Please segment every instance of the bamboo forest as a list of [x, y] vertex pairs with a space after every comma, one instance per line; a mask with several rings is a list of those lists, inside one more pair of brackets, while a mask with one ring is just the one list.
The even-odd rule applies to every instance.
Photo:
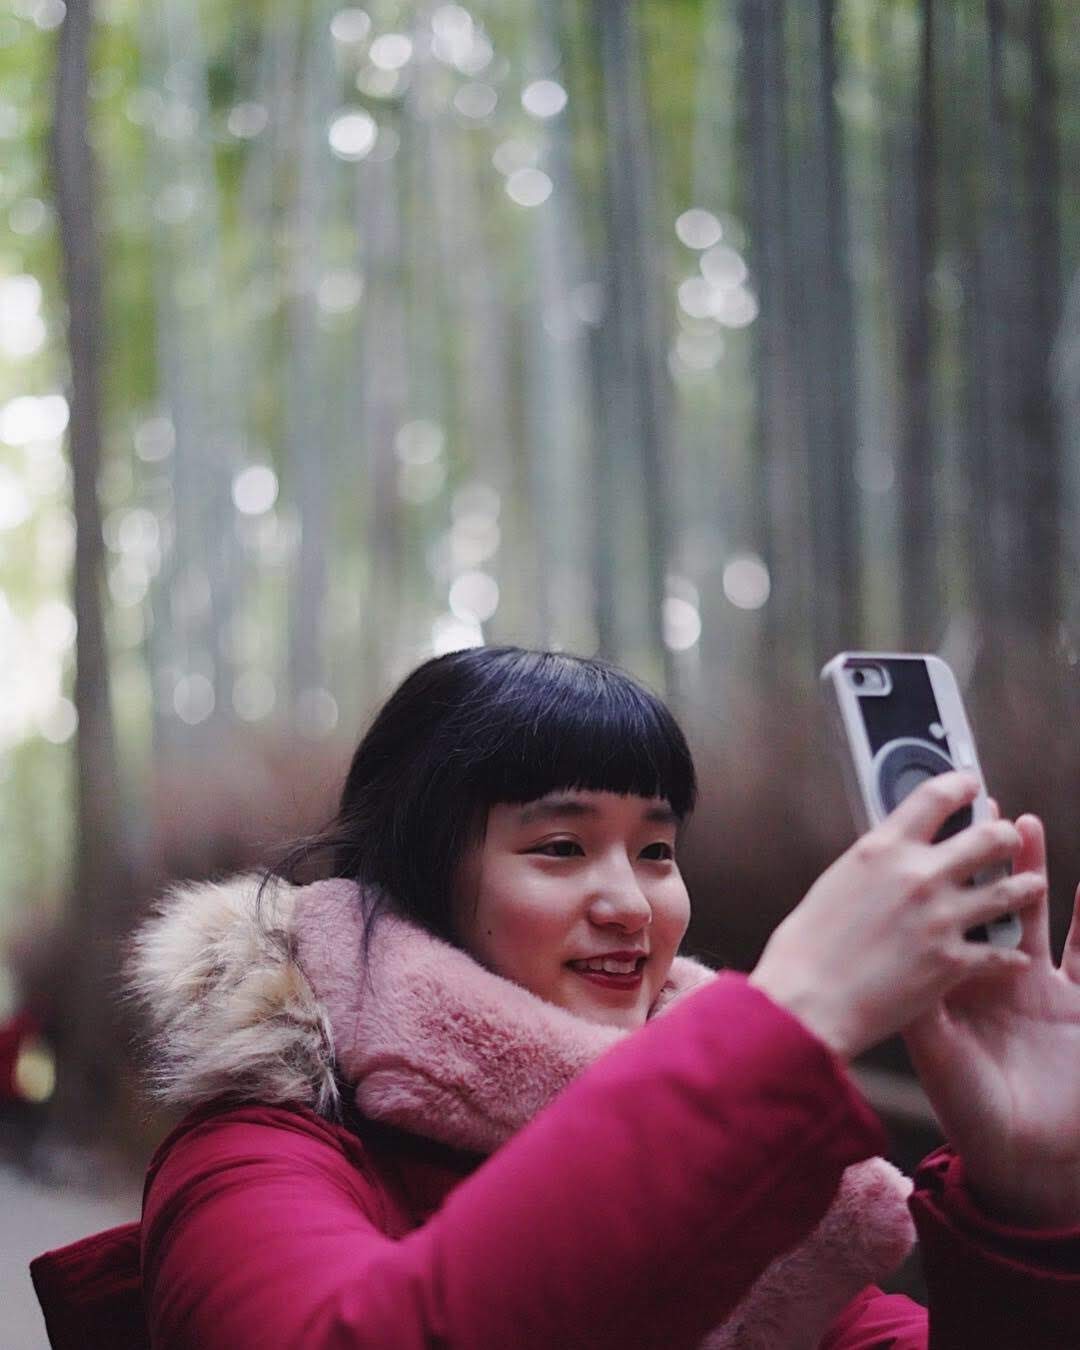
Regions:
[[[550, 648], [613, 660], [666, 699], [687, 732], [702, 784], [682, 863], [695, 906], [688, 947], [713, 963], [750, 969], [770, 932], [855, 834], [819, 691], [821, 665], [840, 650], [939, 652], [954, 668], [972, 719], [987, 780], [1005, 812], [1036, 811], [1048, 825], [1054, 940], [1064, 936], [1080, 865], [1080, 7], [1065, 0], [281, 0], [8, 0], [0, 25], [0, 1021], [34, 1006], [48, 1031], [36, 1105], [46, 1130], [92, 1140], [105, 1130], [137, 1151], [147, 1137], [114, 990], [124, 935], [169, 881], [249, 869], [332, 813], [350, 755], [373, 713], [407, 672], [430, 655], [483, 644]], [[884, 1046], [865, 1065], [866, 1089], [905, 1146], [934, 1128], [899, 1046]]]

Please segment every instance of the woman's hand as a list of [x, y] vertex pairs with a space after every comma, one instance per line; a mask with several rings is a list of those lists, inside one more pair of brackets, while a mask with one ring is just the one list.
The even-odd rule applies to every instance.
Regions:
[[1026, 1226], [1080, 1226], [1080, 889], [1060, 969], [1052, 962], [1045, 888], [1045, 846], [1042, 824], [1032, 815], [1016, 821], [1023, 843], [1014, 863], [1018, 872], [1043, 878], [1043, 899], [1024, 914], [1021, 948], [1030, 957], [1027, 967], [1002, 980], [965, 982], [907, 1028], [904, 1035], [916, 1068], [951, 1144], [963, 1158], [967, 1179], [988, 1209], [1002, 1218]]
[[1045, 896], [1045, 876], [1027, 869], [977, 888], [963, 884], [972, 876], [1014, 858], [1022, 847], [1022, 835], [1010, 821], [984, 820], [939, 843], [932, 842], [947, 818], [975, 800], [979, 784], [971, 774], [951, 773], [932, 778], [914, 790], [882, 824], [862, 837], [821, 876], [795, 910], [777, 927], [749, 980], [798, 1017], [842, 1057], [853, 1057], [937, 1007], [948, 992], [974, 976], [990, 977], [1023, 972], [1033, 959], [1026, 951], [1010, 951], [964, 940], [965, 930], [1001, 915], [1026, 909]]

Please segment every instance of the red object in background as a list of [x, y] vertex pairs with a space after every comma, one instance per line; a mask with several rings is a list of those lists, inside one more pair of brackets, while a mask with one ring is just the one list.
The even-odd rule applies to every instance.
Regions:
[[25, 1100], [25, 1095], [16, 1085], [16, 1069], [21, 1052], [29, 1042], [39, 1040], [42, 1036], [42, 1027], [35, 1015], [28, 1010], [22, 1010], [0, 1025], [0, 1103]]

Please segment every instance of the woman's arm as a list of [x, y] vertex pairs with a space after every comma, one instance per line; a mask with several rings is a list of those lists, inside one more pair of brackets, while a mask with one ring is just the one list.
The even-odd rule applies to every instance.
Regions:
[[240, 1343], [310, 1350], [417, 1350], [435, 1343], [478, 1350], [642, 1347], [689, 1348], [729, 1313], [768, 1262], [806, 1236], [828, 1208], [844, 1167], [881, 1149], [881, 1127], [847, 1080], [840, 1062], [793, 1018], [736, 976], [723, 976], [611, 1051], [453, 1192], [441, 1210], [421, 1228], [397, 1242], [384, 1235], [378, 1191], [326, 1143], [297, 1131], [221, 1120], [207, 1122], [175, 1144], [150, 1186], [144, 1214], [143, 1277], [153, 1344], [163, 1350], [231, 1350]]
[[1080, 1227], [1025, 1229], [997, 1221], [979, 1208], [967, 1186], [963, 1161], [949, 1148], [942, 1148], [926, 1159], [918, 1168], [911, 1206], [919, 1234], [930, 1308], [930, 1350], [964, 1350], [971, 1345], [992, 1346], [997, 1350], [1075, 1350], [1080, 1344]]
[[[1040, 822], [1029, 816], [1004, 829], [1015, 833], [1014, 874], [1004, 882], [1023, 910], [1024, 937], [1013, 969], [988, 947], [962, 941], [974, 909], [962, 910], [988, 888], [963, 887], [963, 878], [974, 874], [975, 828], [937, 845], [932, 841], [950, 806], [958, 806], [957, 775], [944, 775], [916, 792], [888, 819], [828, 871], [773, 938], [752, 978], [844, 1054], [866, 1047], [912, 992], [920, 996], [944, 973], [946, 988], [904, 1028], [914, 1063], [951, 1141], [964, 1161], [951, 1154], [953, 1183], [938, 1193], [928, 1171], [912, 1205], [919, 1227], [930, 1295], [929, 1344], [933, 1350], [963, 1350], [974, 1343], [1029, 1350], [1080, 1346], [1080, 899], [1060, 969], [1050, 959], [1044, 846]], [[919, 1309], [899, 1310], [872, 1297], [852, 1306], [832, 1331], [827, 1350], [863, 1350], [880, 1331], [918, 1337]], [[896, 951], [888, 926], [907, 943], [915, 969], [890, 992], [888, 964]], [[864, 957], [845, 971], [839, 958], [850, 950], [846, 940], [829, 953], [829, 937], [842, 930], [864, 936]], [[851, 880], [860, 868], [863, 878], [861, 905]], [[920, 884], [905, 894], [904, 874]], [[992, 840], [993, 824], [980, 828], [986, 842]], [[1010, 908], [999, 888], [998, 911]]]
[[995, 1220], [979, 1208], [967, 1186], [963, 1161], [945, 1146], [929, 1156], [918, 1168], [910, 1204], [919, 1234], [921, 1256], [928, 1292], [930, 1311], [901, 1295], [887, 1295], [870, 1286], [848, 1305], [822, 1342], [819, 1350], [879, 1350], [886, 1344], [897, 1350], [969, 1350], [975, 1346], [1004, 1350], [1075, 1350], [1080, 1344], [1080, 1228], [1025, 1230]]

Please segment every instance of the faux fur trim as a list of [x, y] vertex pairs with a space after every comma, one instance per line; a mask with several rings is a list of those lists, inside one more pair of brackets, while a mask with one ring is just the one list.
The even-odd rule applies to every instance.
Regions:
[[332, 1026], [297, 960], [294, 924], [296, 899], [302, 890], [282, 883], [265, 888], [261, 906], [256, 904], [259, 878], [245, 875], [220, 884], [206, 883], [175, 886], [162, 898], [132, 938], [127, 964], [127, 991], [142, 1009], [148, 1028], [148, 1086], [162, 1104], [189, 1109], [217, 1100], [258, 1101], [272, 1105], [305, 1104], [331, 1119], [340, 1112]]
[[[153, 1088], [164, 1102], [189, 1108], [216, 1099], [306, 1105], [331, 1118], [340, 1113], [338, 1081], [347, 1082], [364, 1114], [457, 1147], [489, 1153], [512, 1135], [579, 1073], [628, 1032], [587, 1022], [481, 967], [467, 955], [397, 917], [386, 916], [373, 933], [367, 977], [361, 966], [362, 925], [357, 888], [348, 881], [328, 881], [301, 888], [271, 883], [257, 906], [258, 877], [246, 876], [225, 883], [175, 887], [133, 938], [129, 967], [131, 993], [144, 1005], [151, 1027]], [[914, 1230], [906, 1203], [912, 1184], [882, 1158], [848, 1167], [832, 1207], [805, 1242], [769, 1265], [733, 1314], [703, 1342], [702, 1350], [814, 1350], [842, 1307], [866, 1284], [880, 1281], [903, 1260], [913, 1244]], [[714, 978], [714, 972], [689, 958], [677, 958], [653, 1016]]]

